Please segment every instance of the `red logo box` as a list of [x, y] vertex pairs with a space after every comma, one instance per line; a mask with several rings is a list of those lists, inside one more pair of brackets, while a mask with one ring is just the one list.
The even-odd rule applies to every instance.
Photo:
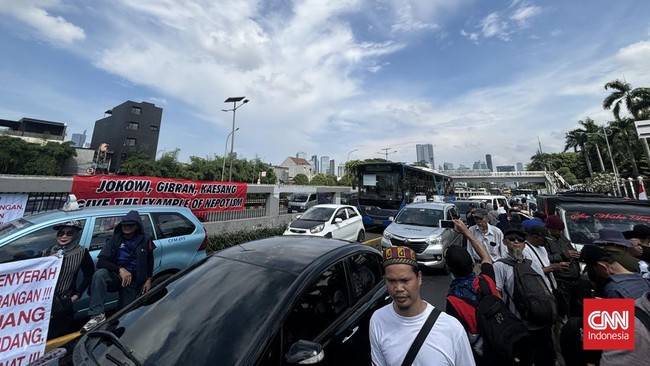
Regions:
[[584, 299], [584, 312], [583, 327], [584, 331], [583, 340], [583, 349], [588, 350], [634, 350], [634, 299]]

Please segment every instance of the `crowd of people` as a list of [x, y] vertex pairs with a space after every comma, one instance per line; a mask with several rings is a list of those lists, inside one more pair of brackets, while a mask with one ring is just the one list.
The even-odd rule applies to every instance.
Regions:
[[635, 350], [612, 350], [600, 351], [583, 349], [583, 301], [588, 298], [633, 298], [637, 307], [650, 313], [650, 279], [647, 273], [647, 265], [650, 261], [650, 226], [636, 224], [632, 230], [622, 232], [610, 229], [601, 229], [597, 240], [578, 251], [564, 235], [564, 223], [560, 216], [539, 214], [531, 219], [510, 215], [505, 226], [496, 211], [494, 215], [480, 207], [471, 211], [470, 227], [460, 220], [455, 220], [455, 227], [467, 240], [468, 246], [450, 246], [444, 254], [452, 279], [448, 292], [446, 308], [439, 310], [419, 297], [422, 275], [418, 267], [415, 252], [407, 247], [391, 247], [384, 250], [384, 264], [386, 271], [386, 285], [393, 302], [376, 312], [371, 319], [370, 332], [373, 365], [534, 365], [538, 366], [627, 365], [646, 364], [650, 356], [650, 331], [637, 316], [635, 324]]

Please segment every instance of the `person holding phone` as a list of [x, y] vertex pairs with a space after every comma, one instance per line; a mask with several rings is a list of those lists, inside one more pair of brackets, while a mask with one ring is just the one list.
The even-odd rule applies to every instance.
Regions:
[[[493, 261], [495, 261], [506, 255], [507, 249], [503, 241], [503, 233], [495, 226], [489, 224], [488, 213], [486, 209], [480, 208], [474, 211], [473, 216], [476, 222], [476, 225], [470, 227], [469, 230], [470, 234], [478, 240], [486, 249]], [[467, 249], [475, 263], [479, 263], [482, 259], [470, 245]]]

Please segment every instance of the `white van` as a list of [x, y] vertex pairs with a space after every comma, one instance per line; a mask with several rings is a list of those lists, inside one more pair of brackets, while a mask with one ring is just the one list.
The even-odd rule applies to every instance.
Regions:
[[316, 193], [295, 193], [290, 196], [287, 206], [287, 213], [300, 212], [304, 212], [308, 209], [314, 206], [318, 203], [318, 198]]
[[474, 200], [484, 202], [486, 203], [486, 209], [489, 211], [497, 209], [503, 205], [507, 213], [510, 208], [506, 197], [501, 195], [477, 195], [475, 196], [466, 197], [466, 200]]

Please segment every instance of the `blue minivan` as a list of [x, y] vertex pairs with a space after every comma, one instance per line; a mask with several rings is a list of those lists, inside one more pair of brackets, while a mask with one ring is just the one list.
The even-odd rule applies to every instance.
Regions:
[[[102, 207], [92, 207], [69, 211], [59, 210], [31, 215], [3, 224], [0, 228], [0, 263], [5, 263], [39, 257], [49, 248], [56, 243], [55, 236], [57, 231], [53, 227], [69, 220], [77, 220], [84, 226], [80, 238], [80, 244], [88, 248], [91, 256], [96, 263], [98, 254], [108, 238], [112, 235], [115, 227], [130, 210], [137, 210], [140, 214], [145, 230], [150, 235], [156, 246], [154, 253], [154, 286], [168, 278], [175, 273], [205, 258], [208, 241], [207, 232], [201, 223], [188, 208], [173, 206], [106, 206]], [[74, 304], [77, 318], [87, 316], [89, 297], [85, 293], [82, 298]], [[116, 306], [117, 293], [112, 296], [108, 308]]]

